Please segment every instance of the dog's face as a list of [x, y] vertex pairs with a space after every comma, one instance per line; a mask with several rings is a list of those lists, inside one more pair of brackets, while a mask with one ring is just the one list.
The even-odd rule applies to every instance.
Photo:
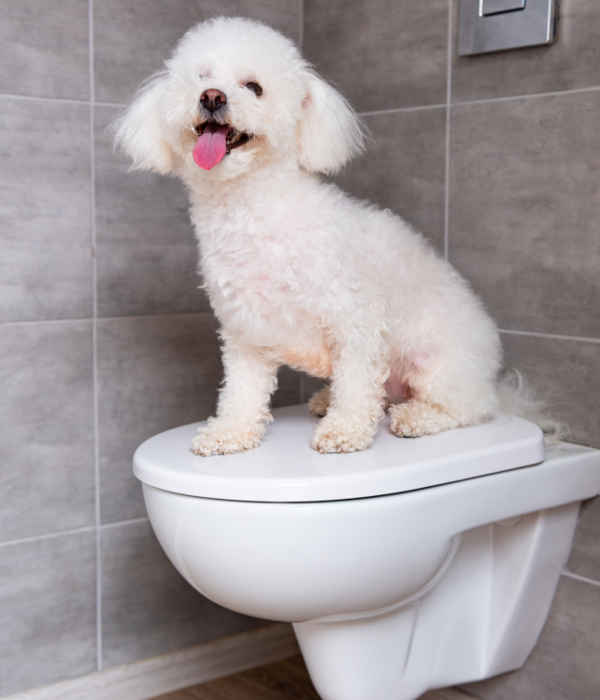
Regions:
[[314, 73], [289, 40], [265, 25], [241, 18], [219, 18], [199, 24], [186, 33], [167, 62], [165, 71], [150, 80], [118, 123], [117, 142], [132, 158], [134, 168], [154, 170], [163, 173], [173, 172], [195, 182], [230, 180], [272, 163], [290, 161], [312, 172], [334, 173], [363, 145], [363, 137], [357, 118], [343, 97]]

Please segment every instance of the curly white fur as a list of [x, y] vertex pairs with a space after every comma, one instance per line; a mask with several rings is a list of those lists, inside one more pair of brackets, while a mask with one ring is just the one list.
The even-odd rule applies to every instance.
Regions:
[[[175, 174], [187, 185], [200, 253], [200, 267], [210, 300], [221, 325], [225, 373], [216, 416], [208, 421], [194, 440], [193, 450], [202, 455], [239, 451], [258, 445], [271, 418], [269, 403], [279, 365], [286, 364], [332, 381], [315, 406], [324, 415], [313, 438], [313, 447], [322, 452], [361, 450], [370, 446], [387, 402], [394, 434], [416, 436], [483, 421], [497, 411], [497, 374], [502, 356], [497, 329], [466, 282], [401, 217], [352, 198], [318, 178], [319, 173], [332, 174], [364, 146], [360, 123], [345, 99], [313, 71], [289, 40], [265, 25], [246, 19], [218, 18], [197, 25], [184, 36], [165, 66], [142, 90], [118, 124], [117, 142], [133, 159], [133, 167]], [[206, 116], [199, 105], [200, 94], [209, 87], [226, 93], [227, 105], [219, 119], [253, 137], [208, 171], [198, 167], [191, 156], [197, 139], [194, 129]], [[244, 85], [251, 80], [264, 87], [259, 97]]]

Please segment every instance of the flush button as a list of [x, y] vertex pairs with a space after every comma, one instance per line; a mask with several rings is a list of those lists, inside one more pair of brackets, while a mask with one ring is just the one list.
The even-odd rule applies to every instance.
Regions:
[[553, 43], [555, 37], [555, 28], [557, 13], [558, 0], [459, 0], [460, 4], [458, 54], [463, 56]]
[[479, 0], [480, 9], [478, 14], [481, 16], [487, 16], [525, 9], [526, 0]]

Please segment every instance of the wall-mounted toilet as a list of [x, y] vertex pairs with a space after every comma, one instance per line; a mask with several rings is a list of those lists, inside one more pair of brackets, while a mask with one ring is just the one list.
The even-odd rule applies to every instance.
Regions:
[[412, 700], [427, 690], [485, 678], [521, 666], [532, 649], [546, 619], [561, 571], [570, 551], [580, 501], [600, 493], [600, 451], [568, 444], [552, 446], [544, 457], [543, 437], [536, 425], [506, 415], [486, 424], [415, 439], [397, 439], [382, 428], [373, 446], [367, 451], [342, 455], [320, 455], [308, 447], [314, 422], [304, 405], [275, 410], [275, 419], [262, 446], [247, 453], [206, 458], [195, 457], [189, 449], [197, 424], [169, 430], [141, 444], [134, 457], [135, 473], [142, 482], [147, 510], [158, 539], [176, 568], [201, 594], [222, 605], [248, 615], [292, 623], [315, 687], [324, 700]]

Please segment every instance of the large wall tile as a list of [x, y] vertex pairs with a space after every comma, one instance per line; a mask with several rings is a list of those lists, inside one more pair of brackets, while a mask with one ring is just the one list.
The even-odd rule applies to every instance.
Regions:
[[140, 486], [132, 473], [132, 456], [135, 449], [144, 439], [171, 427], [204, 419], [213, 412], [217, 387], [221, 374], [214, 319], [208, 314], [197, 314], [99, 320], [98, 328], [99, 425], [101, 483], [101, 513], [103, 522], [112, 522], [146, 515]]
[[92, 260], [90, 244], [66, 246], [51, 241], [42, 248], [26, 238], [19, 241], [3, 241], [0, 259], [0, 321], [24, 321], [66, 318], [81, 318], [91, 314], [92, 298]]
[[571, 555], [566, 568], [574, 573], [600, 582], [600, 497], [584, 504], [582, 508]]
[[82, 317], [91, 315], [92, 303], [90, 222], [90, 163], [89, 108], [85, 105], [0, 98], [0, 155], [2, 162], [0, 173], [0, 209], [3, 225], [0, 231], [0, 242], [4, 251], [0, 263], [0, 321]]
[[111, 124], [121, 111], [115, 108], [99, 107], [96, 111], [96, 215], [98, 274], [98, 316], [138, 315], [164, 313], [181, 313], [208, 310], [207, 296], [199, 287], [201, 279], [197, 272], [197, 248], [188, 212], [188, 200], [182, 185], [174, 179], [145, 173], [129, 173], [127, 159], [113, 150]]
[[21, 0], [14, 2], [8, 0], [2, 3], [2, 20], [0, 24], [0, 92], [32, 96], [85, 99], [89, 96], [88, 12], [88, 0], [45, 0], [41, 5], [39, 0]]
[[191, 26], [207, 18], [220, 15], [247, 16], [268, 23], [297, 41], [299, 34], [299, 3], [295, 0], [169, 0], [168, 4], [161, 0], [146, 0], [142, 4], [136, 0], [102, 0], [94, 5], [96, 92], [96, 99], [102, 101], [124, 102], [130, 100], [139, 84], [152, 73], [161, 69], [177, 41]]
[[444, 107], [414, 111], [404, 111], [366, 117], [364, 121], [370, 132], [366, 153], [349, 165], [338, 179], [340, 186], [356, 196], [367, 199], [399, 213], [437, 245], [443, 249], [444, 229], [445, 162], [445, 132], [446, 115]]
[[582, 342], [578, 341], [508, 334], [503, 333], [502, 340], [505, 351], [505, 366], [519, 369], [530, 382], [535, 392], [545, 403], [549, 416], [563, 423], [568, 431], [565, 438], [570, 441], [600, 447], [600, 433], [598, 429], [598, 397], [600, 393], [600, 343]]
[[90, 321], [11, 324], [0, 325], [0, 423], [3, 427], [0, 445], [0, 461], [2, 500], [0, 511], [0, 541], [34, 536], [93, 524], [94, 518], [92, 355], [92, 331]]
[[[550, 46], [528, 48], [475, 56], [458, 57], [455, 48], [452, 81], [453, 100], [459, 101], [554, 91], [600, 85], [600, 64], [598, 47], [600, 43], [600, 4], [595, 0], [561, 0], [558, 40]], [[454, 26], [457, 30], [459, 22], [455, 21]]]
[[447, 0], [372, 0], [368, 2], [349, 2], [345, 0], [305, 0], [304, 53], [322, 74], [342, 91], [356, 109], [363, 111], [442, 103], [446, 103], [447, 61], [447, 31], [448, 9]]
[[210, 306], [205, 292], [200, 288], [201, 278], [197, 271], [197, 250], [195, 246], [174, 244], [170, 245], [118, 243], [99, 244], [97, 248], [98, 268], [98, 316], [123, 316], [168, 313], [182, 313], [207, 310]]
[[535, 649], [522, 669], [479, 683], [465, 686], [469, 693], [482, 700], [529, 700], [535, 698], [546, 700], [580, 700], [596, 697], [599, 685], [598, 662], [600, 655], [600, 637], [597, 632], [600, 625], [600, 587], [562, 577], [550, 615]]
[[93, 532], [85, 532], [0, 547], [0, 694], [4, 695], [93, 672], [96, 666], [96, 569], [95, 536]]
[[451, 165], [450, 258], [474, 284], [503, 328], [584, 336], [600, 336], [600, 251], [597, 222], [600, 218], [600, 134], [598, 127], [600, 91], [559, 96], [514, 100], [498, 103], [464, 105], [452, 108]]
[[162, 551], [148, 523], [143, 522], [102, 529], [102, 604], [103, 658], [106, 666], [127, 663], [241, 632], [264, 623], [255, 619], [240, 615], [214, 604], [192, 588], [178, 573]]

